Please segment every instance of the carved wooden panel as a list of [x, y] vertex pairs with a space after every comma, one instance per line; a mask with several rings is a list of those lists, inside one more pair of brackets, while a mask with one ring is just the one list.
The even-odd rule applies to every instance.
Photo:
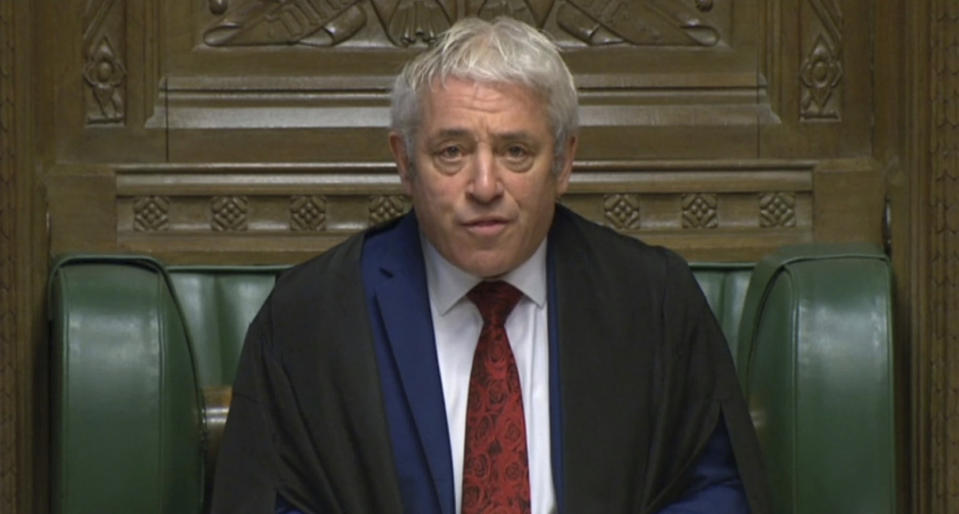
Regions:
[[[84, 182], [84, 170], [58, 170], [65, 187], [51, 187], [50, 198], [53, 218], [53, 251], [129, 251], [150, 253], [174, 260], [285, 262], [303, 259], [338, 242], [358, 230], [386, 221], [407, 211], [411, 207], [392, 165], [375, 163], [361, 165], [332, 163], [320, 165], [137, 165], [97, 171], [98, 180]], [[593, 220], [652, 243], [670, 245], [694, 259], [754, 259], [784, 244], [814, 240], [818, 230], [828, 230], [828, 224], [815, 224], [815, 177], [820, 173], [812, 161], [685, 161], [589, 161], [578, 164], [563, 203]], [[115, 207], [83, 220], [67, 220], [67, 213], [79, 207], [78, 202]], [[78, 238], [75, 233], [86, 230], [88, 237]], [[862, 208], [852, 214], [862, 218]]]
[[401, 47], [434, 41], [437, 35], [463, 16], [477, 16], [488, 19], [507, 15], [544, 29], [558, 39], [572, 39], [580, 44], [593, 45], [627, 44], [634, 45], [713, 46], [721, 44], [729, 32], [731, 2], [707, 0], [680, 2], [664, 0], [535, 0], [520, 2], [471, 0], [462, 5], [450, 0], [416, 2], [400, 0], [374, 0], [368, 3], [355, 0], [243, 0], [230, 2], [210, 0], [209, 11], [218, 17], [203, 29], [203, 43], [210, 46], [246, 46], [299, 45], [321, 47], [359, 45], [391, 45]]
[[843, 39], [843, 27], [841, 7], [837, 0], [805, 0], [801, 7], [802, 38], [801, 47], [802, 58], [799, 76], [801, 84], [800, 103], [800, 116], [803, 121], [820, 120], [841, 120], [843, 73], [842, 51]]
[[84, 32], [83, 36], [84, 58], [82, 75], [85, 82], [85, 101], [86, 121], [90, 124], [115, 123], [123, 121], [125, 117], [126, 87], [127, 72], [125, 63], [126, 45], [125, 31], [126, 27], [125, 1], [113, 0], [99, 0], [88, 3], [84, 15]]

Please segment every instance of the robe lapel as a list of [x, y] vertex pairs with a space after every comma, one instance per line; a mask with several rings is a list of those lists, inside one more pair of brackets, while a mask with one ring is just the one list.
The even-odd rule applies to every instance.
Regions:
[[[655, 334], [644, 333], [635, 320], [644, 307], [622, 296], [617, 280], [609, 271], [597, 268], [603, 248], [590, 248], [592, 242], [564, 208], [558, 206], [550, 236], [550, 247], [556, 275], [554, 287], [558, 308], [554, 325], [557, 329], [562, 425], [562, 464], [563, 504], [566, 512], [630, 511], [633, 506], [621, 503], [629, 500], [617, 490], [645, 471], [634, 466], [644, 461], [643, 454], [648, 450], [640, 447], [648, 409], [641, 415], [637, 415], [637, 405], [643, 405], [647, 396], [645, 375], [649, 370], [638, 341]], [[622, 427], [631, 427], [627, 433]]]
[[435, 346], [423, 260], [415, 218], [410, 214], [393, 232], [380, 261], [380, 281], [375, 287], [375, 297], [386, 331], [388, 342], [407, 405], [411, 414], [441, 510], [447, 514], [452, 514], [453, 500], [453, 486], [447, 422]]

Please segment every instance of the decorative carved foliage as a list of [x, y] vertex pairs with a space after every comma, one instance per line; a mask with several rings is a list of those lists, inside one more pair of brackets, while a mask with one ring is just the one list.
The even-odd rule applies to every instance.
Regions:
[[759, 197], [759, 211], [760, 227], [765, 228], [792, 227], [796, 226], [796, 195], [793, 193], [776, 192], [778, 193], [762, 193]]
[[709, 194], [697, 193], [683, 195], [681, 200], [682, 212], [682, 226], [684, 229], [691, 228], [718, 228], [717, 207], [718, 203], [716, 194]]
[[459, 9], [455, 0], [369, 0], [372, 11], [379, 19], [374, 23], [366, 18], [365, 0], [240, 0], [229, 3], [225, 0], [208, 0], [210, 12], [220, 17], [204, 32], [204, 42], [211, 46], [299, 44], [322, 47], [334, 46], [362, 34], [381, 31], [388, 41], [398, 47], [432, 43], [441, 32], [462, 16], [477, 16], [487, 19], [509, 15], [540, 28], [554, 30], [545, 23], [556, 6], [556, 24], [560, 30], [589, 45], [604, 45], [620, 43], [640, 45], [716, 46], [722, 39], [722, 32], [715, 19], [728, 13], [729, 7], [724, 5], [720, 16], [714, 16], [714, 0], [696, 0], [690, 5], [684, 2], [657, 0], [467, 0]]
[[211, 201], [211, 228], [215, 231], [243, 231], [247, 230], [248, 198], [245, 196], [214, 196]]
[[369, 207], [369, 224], [374, 225], [392, 219], [408, 211], [411, 207], [409, 199], [404, 195], [381, 195], [371, 197]]
[[170, 201], [168, 197], [155, 195], [138, 197], [134, 200], [133, 207], [134, 220], [133, 227], [135, 231], [160, 231], [169, 229], [169, 217]]
[[557, 24], [568, 33], [590, 45], [601, 45], [624, 42], [636, 45], [685, 45], [714, 46], [721, 41], [722, 37], [718, 28], [714, 23], [699, 16], [696, 10], [705, 13], [713, 9], [712, 1], [698, 1], [694, 10], [679, 2], [667, 2], [652, 0], [567, 0], [557, 8]]
[[429, 44], [433, 42], [439, 34], [451, 25], [456, 7], [455, 2], [448, 0], [372, 0], [375, 11], [387, 29], [388, 38], [396, 45], [405, 47], [420, 42]]
[[713, 5], [713, 0], [695, 0], [696, 8], [703, 12], [708, 12], [712, 9]]
[[[323, 47], [335, 45], [352, 37], [368, 23], [364, 10], [358, 6], [359, 0], [241, 0], [231, 5], [228, 14], [213, 24], [204, 34], [204, 41], [211, 46], [277, 45], [298, 44]], [[212, 13], [222, 12], [225, 6], [211, 0], [210, 8]]]
[[638, 195], [632, 194], [610, 194], [604, 196], [603, 205], [604, 216], [607, 222], [614, 228], [618, 230], [623, 230], [638, 229], [640, 226], [640, 203]]
[[297, 195], [290, 198], [290, 229], [294, 231], [320, 231], [325, 229], [326, 213], [326, 197], [321, 195]]
[[125, 89], [127, 73], [123, 56], [125, 36], [125, 3], [113, 0], [103, 0], [89, 3], [87, 15], [89, 22], [84, 34], [85, 60], [83, 67], [83, 77], [86, 84], [86, 121], [93, 124], [122, 122], [125, 117]]
[[823, 119], [828, 120], [838, 120], [840, 116], [843, 71], [842, 60], [842, 17], [838, 3], [834, 0], [807, 0], [803, 8], [803, 20], [806, 21], [803, 37], [802, 61], [799, 75], [801, 86], [800, 115], [803, 120]]

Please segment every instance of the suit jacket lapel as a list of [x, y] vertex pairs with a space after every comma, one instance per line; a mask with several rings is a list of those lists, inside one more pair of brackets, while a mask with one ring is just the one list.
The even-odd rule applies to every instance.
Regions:
[[387, 237], [392, 238], [382, 247], [389, 250], [382, 254], [380, 261], [380, 281], [374, 286], [375, 296], [387, 334], [388, 342], [408, 407], [415, 425], [441, 510], [448, 514], [452, 514], [453, 492], [451, 460], [446, 416], [435, 346], [426, 279], [417, 225], [413, 215], [408, 215]]

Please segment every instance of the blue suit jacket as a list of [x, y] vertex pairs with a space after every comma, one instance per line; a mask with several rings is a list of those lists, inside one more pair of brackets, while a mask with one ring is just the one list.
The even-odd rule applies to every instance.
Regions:
[[[404, 507], [407, 512], [453, 514], [455, 510], [453, 477], [446, 415], [433, 334], [424, 264], [415, 216], [411, 215], [403, 219], [395, 228], [372, 235], [365, 241], [362, 264], [365, 292], [373, 329], [376, 352]], [[688, 493], [665, 512], [746, 512], [746, 502], [724, 426], [718, 422], [718, 427], [693, 473], [695, 478]], [[549, 309], [551, 450], [554, 482], [559, 512], [565, 512], [563, 497], [562, 415], [556, 309]], [[555, 249], [550, 246], [547, 259], [548, 295], [550, 305], [556, 305]]]

